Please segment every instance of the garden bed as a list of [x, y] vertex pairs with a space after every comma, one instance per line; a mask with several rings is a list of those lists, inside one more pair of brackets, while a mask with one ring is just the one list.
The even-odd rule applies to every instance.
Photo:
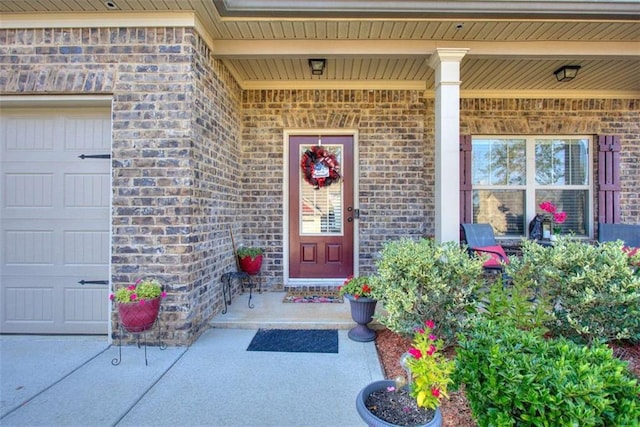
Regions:
[[[411, 339], [403, 337], [387, 329], [383, 329], [378, 331], [375, 343], [384, 372], [385, 378], [392, 379], [400, 375], [407, 376], [399, 363], [400, 358], [407, 350], [411, 343]], [[444, 426], [453, 427], [474, 427], [478, 424], [473, 420], [467, 400], [463, 390], [455, 392], [449, 392], [451, 398], [443, 400], [441, 408], [443, 414]], [[640, 344], [611, 344], [615, 356], [629, 362], [629, 369], [640, 379]]]

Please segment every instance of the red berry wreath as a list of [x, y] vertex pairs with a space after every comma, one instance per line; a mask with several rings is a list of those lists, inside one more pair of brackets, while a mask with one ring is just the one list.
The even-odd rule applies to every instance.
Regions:
[[339, 164], [334, 154], [326, 150], [321, 146], [314, 146], [304, 152], [301, 161], [301, 166], [302, 172], [306, 181], [317, 189], [328, 186], [340, 179], [339, 168]]

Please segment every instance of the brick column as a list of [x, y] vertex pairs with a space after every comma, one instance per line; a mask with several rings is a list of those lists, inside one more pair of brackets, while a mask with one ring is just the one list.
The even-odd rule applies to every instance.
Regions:
[[460, 189], [459, 158], [459, 149], [460, 119], [459, 106], [460, 94], [459, 90], [460, 82], [460, 62], [469, 49], [455, 49], [440, 48], [430, 57], [429, 64], [435, 71], [435, 191], [435, 235], [436, 241], [454, 241], [459, 242], [459, 193]]

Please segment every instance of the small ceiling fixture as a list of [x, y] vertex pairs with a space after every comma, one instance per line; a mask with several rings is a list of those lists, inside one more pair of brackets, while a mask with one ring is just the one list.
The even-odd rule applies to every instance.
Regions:
[[582, 67], [578, 65], [565, 65], [553, 72], [559, 82], [569, 81], [573, 79], [577, 76], [578, 70]]
[[324, 70], [326, 65], [326, 59], [309, 59], [308, 61], [311, 71], [312, 75], [319, 75], [317, 76], [323, 75]]

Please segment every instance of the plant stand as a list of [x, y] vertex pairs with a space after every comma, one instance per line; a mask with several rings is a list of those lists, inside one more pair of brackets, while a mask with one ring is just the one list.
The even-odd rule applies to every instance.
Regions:
[[136, 344], [138, 348], [141, 348], [141, 335], [144, 346], [145, 365], [148, 366], [147, 349], [147, 331], [151, 330], [157, 327], [158, 329], [158, 346], [161, 350], [165, 350], [167, 347], [166, 343], [162, 340], [161, 334], [160, 319], [159, 321], [160, 316], [158, 314], [152, 326], [141, 331], [128, 331], [120, 320], [119, 327], [118, 342], [119, 352], [118, 356], [111, 361], [112, 365], [116, 366], [120, 364], [122, 359], [122, 336], [127, 332], [134, 334], [136, 338]]
[[[248, 273], [240, 271], [237, 272], [231, 272], [223, 274], [221, 278], [221, 281], [223, 285], [223, 292], [224, 308], [221, 314], [226, 314], [228, 306], [231, 306], [232, 299], [231, 284], [237, 279], [241, 285], [241, 293], [245, 293], [245, 285], [248, 287], [249, 291], [248, 307], [253, 310], [254, 306], [251, 302], [252, 296], [252, 289], [256, 286], [251, 277]], [[261, 288], [258, 286], [258, 292], [261, 293]]]

